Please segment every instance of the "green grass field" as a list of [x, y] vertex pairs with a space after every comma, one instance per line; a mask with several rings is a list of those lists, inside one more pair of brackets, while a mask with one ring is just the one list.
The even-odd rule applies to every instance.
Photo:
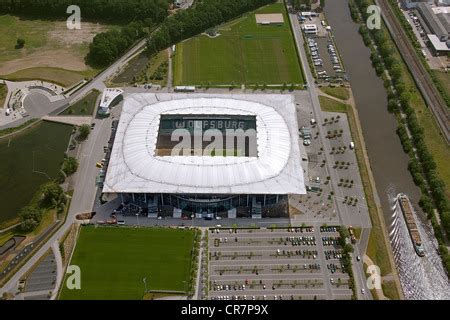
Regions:
[[349, 99], [350, 95], [348, 89], [347, 89], [343, 87], [321, 87], [320, 90], [325, 93], [329, 95], [337, 98], [342, 100], [346, 100]]
[[0, 76], [1, 78], [14, 81], [39, 80], [47, 81], [58, 84], [62, 86], [67, 88], [77, 83], [86, 78], [90, 78], [94, 76], [97, 72], [97, 70], [90, 69], [90, 71], [75, 71], [58, 68], [42, 67], [36, 67], [20, 70], [10, 74]]
[[144, 298], [144, 287], [143, 278], [146, 277], [148, 290], [170, 290], [183, 291], [188, 288], [191, 264], [191, 253], [194, 241], [194, 231], [162, 228], [157, 228], [99, 227], [82, 227], [70, 265], [78, 265], [81, 269], [81, 290], [70, 290], [64, 285], [60, 299], [128, 299], [139, 300]]
[[450, 95], [450, 72], [446, 72], [435, 70], [433, 70], [434, 75], [436, 76], [438, 80], [444, 88], [447, 95]]
[[41, 185], [56, 177], [60, 169], [72, 130], [71, 126], [47, 122], [41, 122], [30, 128], [11, 137], [6, 137], [0, 140], [0, 223], [3, 223], [10, 219], [14, 219], [21, 208], [29, 203], [38, 189]]
[[[174, 85], [198, 85], [255, 84], [279, 84], [288, 83], [303, 84], [304, 82], [286, 10], [283, 3], [276, 3], [259, 9], [233, 21], [219, 27], [217, 32], [221, 35], [213, 39], [203, 35], [199, 35], [177, 45], [174, 57]], [[281, 25], [256, 25], [255, 13], [283, 13], [285, 22]]]
[[54, 27], [55, 23], [50, 21], [36, 20], [22, 20], [17, 17], [9, 15], [2, 15], [0, 18], [0, 30], [2, 35], [0, 38], [0, 49], [2, 53], [0, 56], [0, 61], [7, 61], [21, 57], [22, 51], [15, 49], [16, 42], [19, 37], [23, 38], [28, 52], [32, 52], [41, 47], [45, 46], [48, 42], [47, 33]]
[[346, 113], [348, 110], [348, 105], [324, 96], [319, 96], [320, 105], [322, 110], [328, 112], [337, 112]]
[[87, 95], [82, 99], [78, 101], [63, 112], [62, 115], [79, 115], [88, 116], [93, 114], [94, 113], [95, 105], [98, 95], [99, 97], [100, 92], [96, 90], [93, 90]]

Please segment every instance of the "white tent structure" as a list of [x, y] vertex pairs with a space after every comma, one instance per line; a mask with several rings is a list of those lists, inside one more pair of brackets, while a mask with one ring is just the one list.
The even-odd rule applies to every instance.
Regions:
[[[297, 118], [293, 97], [289, 95], [227, 94], [169, 94], [139, 93], [126, 96], [119, 122], [103, 189], [103, 193], [160, 193], [183, 194], [306, 194], [299, 147]], [[257, 157], [226, 156], [156, 156], [156, 147], [161, 115], [253, 115], [256, 119]]]

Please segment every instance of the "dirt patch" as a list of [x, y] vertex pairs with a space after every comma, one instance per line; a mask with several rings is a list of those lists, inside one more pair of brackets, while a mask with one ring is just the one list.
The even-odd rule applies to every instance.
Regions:
[[65, 22], [56, 22], [55, 29], [48, 32], [47, 34], [50, 40], [57, 41], [60, 45], [71, 46], [75, 44], [90, 43], [93, 39], [95, 35], [108, 29], [105, 25], [103, 25], [96, 23], [91, 23], [81, 22], [81, 29], [77, 30], [71, 30], [67, 29]]
[[27, 47], [23, 49], [18, 58], [1, 63], [0, 68], [0, 74], [4, 75], [16, 72], [20, 70], [36, 67], [54, 67], [76, 71], [83, 71], [88, 69], [84, 61], [85, 56], [88, 51], [88, 47], [95, 35], [109, 29], [110, 26], [93, 23], [82, 23], [80, 30], [71, 30], [67, 29], [65, 21], [54, 22], [54, 27], [46, 33], [46, 43], [43, 47], [34, 48], [27, 53]]
[[21, 70], [36, 67], [54, 67], [77, 71], [83, 71], [87, 69], [83, 56], [73, 53], [66, 49], [36, 52], [25, 57], [2, 63], [0, 67], [0, 74], [6, 75]]

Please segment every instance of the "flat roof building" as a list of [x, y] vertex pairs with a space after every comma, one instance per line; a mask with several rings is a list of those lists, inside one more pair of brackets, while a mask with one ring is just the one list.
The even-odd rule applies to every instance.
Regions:
[[318, 30], [317, 25], [313, 24], [305, 24], [303, 27], [304, 33], [307, 34], [317, 34]]
[[429, 4], [425, 3], [419, 3], [417, 8], [422, 18], [432, 34], [436, 35], [440, 41], [444, 41], [448, 40], [449, 34], [446, 27], [442, 23], [434, 12]]
[[444, 41], [440, 41], [435, 35], [431, 34], [427, 35], [429, 41], [429, 45], [435, 55], [445, 55], [449, 53], [450, 51], [449, 44], [450, 40]]

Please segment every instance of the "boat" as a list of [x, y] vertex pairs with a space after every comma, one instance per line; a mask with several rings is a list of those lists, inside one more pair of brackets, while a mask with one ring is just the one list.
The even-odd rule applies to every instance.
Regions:
[[409, 233], [412, 242], [415, 250], [418, 256], [422, 257], [425, 255], [425, 251], [423, 247], [419, 231], [418, 230], [414, 215], [412, 206], [410, 201], [408, 197], [403, 194], [399, 194], [397, 197], [398, 202], [402, 211]]

